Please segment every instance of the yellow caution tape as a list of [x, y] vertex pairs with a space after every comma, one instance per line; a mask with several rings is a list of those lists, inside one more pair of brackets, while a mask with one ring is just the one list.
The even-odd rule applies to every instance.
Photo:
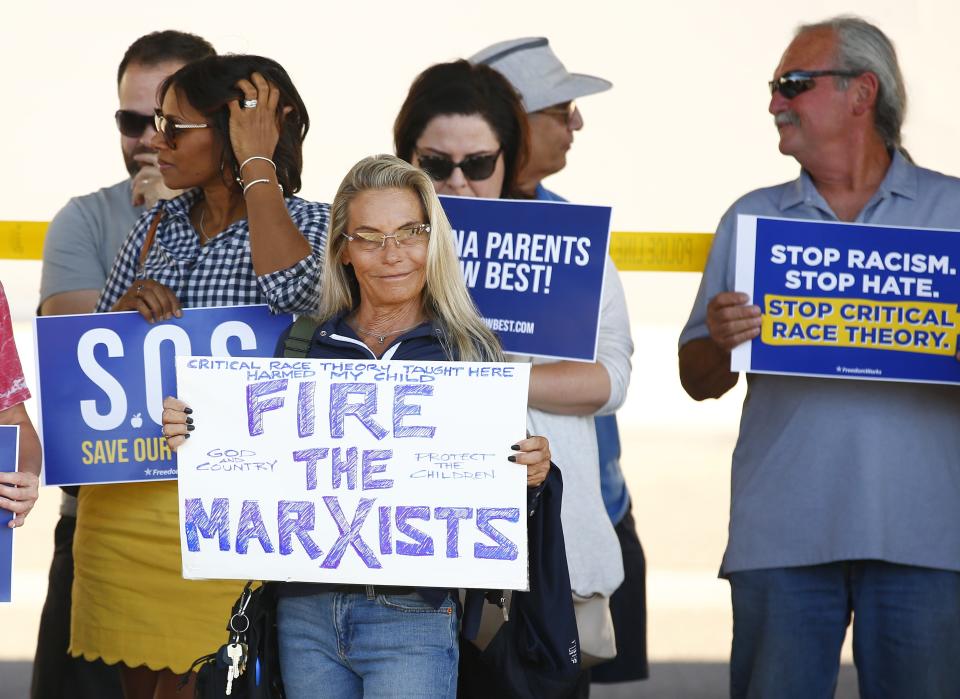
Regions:
[[[702, 272], [712, 240], [712, 233], [613, 232], [611, 236], [610, 253], [619, 271], [630, 271]], [[27, 259], [38, 260], [42, 258], [43, 240], [48, 223], [41, 222], [0, 221], [0, 259]]]
[[47, 222], [0, 221], [0, 259], [17, 259], [38, 260], [42, 258], [43, 240], [48, 224]]
[[626, 271], [703, 272], [713, 237], [712, 234], [698, 233], [623, 232], [611, 233], [610, 254], [619, 270]]

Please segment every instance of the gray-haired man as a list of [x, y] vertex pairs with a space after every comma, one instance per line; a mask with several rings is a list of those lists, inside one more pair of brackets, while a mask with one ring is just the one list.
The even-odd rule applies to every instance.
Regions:
[[[751, 374], [733, 461], [729, 540], [720, 573], [731, 583], [734, 623], [731, 669], [731, 696], [814, 699], [834, 696], [841, 648], [852, 615], [854, 653], [862, 698], [960, 697], [960, 443], [960, 392], [950, 386]], [[893, 45], [879, 29], [858, 18], [844, 17], [800, 28], [773, 74], [769, 108], [779, 132], [779, 151], [796, 159], [803, 169], [798, 180], [748, 193], [736, 202], [721, 219], [691, 316], [680, 338], [680, 380], [696, 400], [720, 397], [737, 383], [738, 375], [730, 371], [730, 350], [760, 333], [760, 309], [732, 287], [737, 214], [918, 227], [957, 228], [960, 221], [960, 180], [915, 166], [903, 152], [899, 135], [907, 100]]]

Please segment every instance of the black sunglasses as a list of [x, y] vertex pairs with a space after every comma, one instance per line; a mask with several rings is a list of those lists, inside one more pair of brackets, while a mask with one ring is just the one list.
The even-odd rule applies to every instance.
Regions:
[[145, 115], [134, 111], [121, 109], [115, 112], [115, 121], [120, 132], [123, 136], [131, 138], [140, 138], [143, 134], [147, 126], [154, 126], [154, 114]]
[[502, 150], [500, 147], [495, 153], [482, 155], [471, 155], [456, 163], [446, 156], [423, 154], [418, 153], [418, 166], [435, 181], [443, 181], [449, 178], [456, 168], [460, 168], [465, 178], [474, 181], [482, 181], [491, 177], [496, 167], [497, 160]]
[[815, 78], [826, 76], [852, 78], [862, 75], [863, 71], [822, 70], [814, 71], [804, 71], [796, 70], [788, 72], [776, 79], [768, 82], [769, 87], [772, 95], [779, 91], [784, 98], [791, 99], [802, 93], [814, 88], [816, 84]]

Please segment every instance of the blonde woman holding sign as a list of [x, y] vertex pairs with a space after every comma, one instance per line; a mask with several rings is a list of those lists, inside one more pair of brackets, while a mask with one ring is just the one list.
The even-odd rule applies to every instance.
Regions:
[[[313, 358], [366, 360], [503, 361], [499, 343], [478, 315], [460, 273], [452, 233], [428, 176], [392, 155], [364, 158], [345, 176], [332, 206], [332, 222], [323, 271], [318, 324], [305, 356]], [[301, 583], [281, 584], [278, 617], [281, 668], [287, 696], [293, 699], [317, 696], [318, 688], [338, 699], [367, 696], [430, 697], [453, 699], [457, 687], [459, 607], [454, 591], [448, 589]], [[546, 438], [534, 436], [516, 442], [509, 460], [527, 469], [528, 500], [532, 503], [550, 468], [550, 451]], [[164, 403], [164, 431], [172, 450], [187, 440], [194, 425], [184, 402], [169, 397]], [[282, 356], [289, 331], [280, 338], [277, 354]]]

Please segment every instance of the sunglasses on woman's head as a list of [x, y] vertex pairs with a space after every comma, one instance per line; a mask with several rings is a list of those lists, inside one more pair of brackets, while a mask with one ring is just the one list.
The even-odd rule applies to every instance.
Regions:
[[147, 126], [153, 126], [155, 118], [153, 114], [146, 115], [130, 110], [121, 110], [115, 111], [115, 118], [118, 129], [123, 136], [131, 138], [140, 138], [143, 134]]
[[454, 163], [451, 159], [445, 156], [418, 153], [418, 166], [435, 181], [443, 181], [449, 178], [455, 169], [459, 168], [466, 179], [474, 181], [482, 181], [491, 177], [496, 167], [497, 160], [503, 148], [499, 148], [494, 154], [470, 155], [459, 162]]
[[788, 72], [768, 83], [772, 95], [778, 92], [786, 99], [791, 99], [815, 87], [817, 77], [829, 76], [850, 78], [862, 75], [862, 71], [825, 70], [811, 71], [804, 71], [797, 70]]

